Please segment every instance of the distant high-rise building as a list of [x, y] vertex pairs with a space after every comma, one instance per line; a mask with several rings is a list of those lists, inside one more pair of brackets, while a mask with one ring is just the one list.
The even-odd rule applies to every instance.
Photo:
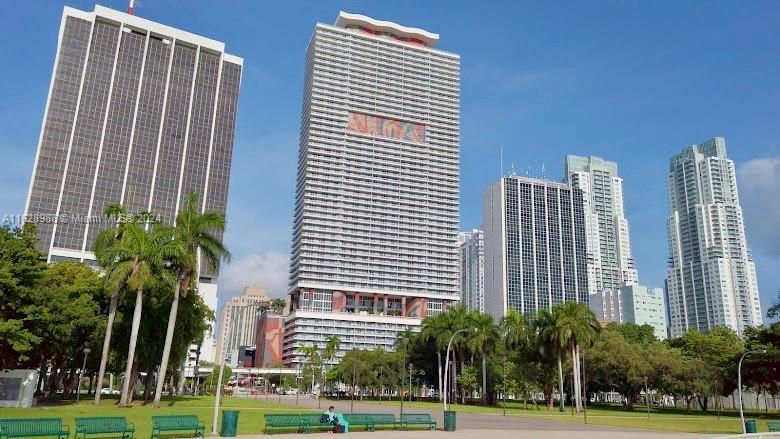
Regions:
[[669, 262], [667, 281], [670, 321], [670, 336], [675, 337], [689, 330], [706, 331], [716, 326], [728, 326], [741, 334], [746, 327], [762, 325], [762, 320], [755, 266], [747, 244], [742, 211], [739, 201], [734, 163], [727, 157], [725, 139], [718, 137], [698, 145], [692, 145], [671, 158], [668, 182], [670, 216], [668, 220]]
[[460, 270], [460, 285], [461, 303], [465, 305], [469, 310], [485, 311], [484, 302], [484, 232], [480, 229], [474, 229], [470, 232], [461, 232], [458, 237], [460, 260], [459, 264]]
[[316, 24], [307, 53], [290, 276], [291, 314], [287, 316], [284, 334], [284, 364], [293, 365], [303, 361], [302, 345], [324, 347], [327, 336], [336, 335], [341, 338], [340, 356], [351, 349], [393, 348], [398, 332], [419, 327], [424, 316], [441, 312], [448, 304], [458, 300], [458, 258], [456, 244], [458, 229], [460, 56], [433, 48], [439, 36], [424, 30], [341, 11], [335, 25]]
[[583, 157], [568, 154], [565, 159], [565, 174], [569, 184], [580, 189], [583, 194], [588, 257], [588, 289], [590, 294], [601, 293], [605, 290], [616, 290], [624, 285], [630, 285], [638, 282], [638, 275], [631, 253], [628, 222], [624, 215], [623, 198], [623, 180], [619, 177], [617, 164], [595, 156]]
[[217, 352], [224, 356], [242, 346], [256, 346], [257, 314], [270, 308], [270, 301], [265, 288], [251, 285], [244, 288], [243, 294], [231, 297], [222, 307], [220, 322], [220, 335], [217, 346]]
[[514, 309], [522, 314], [548, 308], [566, 301], [588, 302], [588, 283], [585, 224], [581, 190], [562, 183], [516, 176], [503, 177], [486, 190], [484, 197], [485, 275], [485, 310], [496, 319], [504, 317], [509, 309]]
[[591, 309], [599, 320], [616, 322], [620, 324], [633, 323], [640, 325], [646, 324], [653, 327], [655, 336], [662, 340], [667, 338], [666, 307], [663, 288], [650, 288], [634, 284], [625, 286], [615, 290], [605, 290], [599, 293], [589, 295]]
[[[130, 212], [151, 211], [170, 224], [190, 191], [198, 193], [202, 209], [225, 213], [236, 118], [237, 103], [243, 60], [225, 52], [223, 43], [97, 5], [92, 13], [64, 7], [54, 65], [25, 211], [25, 220], [37, 223], [40, 250], [48, 255], [49, 262], [67, 259], [96, 264], [92, 246], [98, 232], [114, 225], [101, 217], [110, 203], [120, 203]], [[203, 268], [198, 289], [208, 307], [216, 308], [216, 272]], [[213, 358], [213, 332], [205, 337], [199, 358], [209, 360]]]

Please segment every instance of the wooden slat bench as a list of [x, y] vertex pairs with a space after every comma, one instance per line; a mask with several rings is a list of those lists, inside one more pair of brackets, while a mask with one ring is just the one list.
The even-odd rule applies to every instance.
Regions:
[[194, 415], [181, 415], [177, 416], [152, 416], [152, 421], [153, 427], [152, 434], [152, 438], [160, 438], [162, 432], [177, 431], [191, 431], [195, 436], [204, 437], [205, 425]]
[[122, 434], [122, 438], [133, 438], [135, 430], [132, 424], [127, 423], [125, 417], [75, 417], [76, 428], [75, 437], [77, 439], [80, 437], [85, 438], [90, 435]]
[[265, 433], [270, 435], [273, 431], [273, 429], [290, 429], [295, 428], [297, 432], [301, 432], [303, 426], [300, 414], [292, 414], [288, 413], [284, 414], [279, 413], [279, 414], [264, 414], [265, 422]]
[[429, 429], [434, 430], [436, 429], [436, 421], [433, 420], [428, 413], [404, 413], [400, 415], [399, 425], [403, 429], [407, 428], [411, 425], [423, 425], [428, 427]]
[[62, 418], [18, 418], [14, 419], [0, 419], [0, 438], [23, 438], [43, 436], [53, 436], [66, 439], [69, 437], [69, 429], [67, 425], [62, 425]]

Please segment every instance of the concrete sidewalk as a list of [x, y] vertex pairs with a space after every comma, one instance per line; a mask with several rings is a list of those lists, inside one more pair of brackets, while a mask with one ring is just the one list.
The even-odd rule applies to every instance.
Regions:
[[[697, 438], [718, 437], [702, 435], [670, 432], [604, 431], [593, 430], [585, 431], [559, 430], [475, 430], [468, 429], [452, 432], [415, 430], [405, 431], [384, 430], [375, 432], [350, 432], [343, 437], [351, 439], [464, 439], [536, 439], [540, 438], [548, 439], [592, 438], [605, 439], [648, 439]], [[324, 433], [296, 434], [283, 434], [283, 438], [306, 438], [311, 439], [320, 435], [325, 435], [329, 438], [335, 439], [343, 436], [325, 432]], [[259, 439], [269, 437], [265, 435], [240, 435], [239, 439]]]

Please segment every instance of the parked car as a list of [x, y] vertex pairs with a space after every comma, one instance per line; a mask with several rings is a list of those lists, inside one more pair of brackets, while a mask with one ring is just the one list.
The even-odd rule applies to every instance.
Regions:
[[120, 393], [120, 391], [116, 389], [107, 388], [103, 388], [101, 391], [101, 395], [119, 395]]
[[298, 393], [297, 389], [289, 389], [285, 392], [286, 394], [287, 395], [296, 395]]

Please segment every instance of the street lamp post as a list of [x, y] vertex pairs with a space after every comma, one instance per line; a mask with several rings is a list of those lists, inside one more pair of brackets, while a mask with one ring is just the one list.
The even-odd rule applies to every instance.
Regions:
[[353, 409], [354, 405], [355, 390], [356, 382], [356, 366], [357, 362], [354, 354], [353, 356], [353, 367], [351, 396], [350, 407], [350, 413], [354, 413]]
[[413, 367], [412, 363], [409, 363], [409, 404], [411, 408], [412, 398], [412, 367]]
[[650, 418], [650, 396], [648, 386], [648, 377], [646, 376], [644, 377], [645, 385], [645, 392], [647, 411], [647, 417]]
[[86, 366], [87, 356], [90, 353], [91, 349], [89, 348], [84, 348], [83, 353], [84, 351], [84, 355], [83, 364], [81, 370], [79, 374], [77, 389], [77, 399], [76, 401], [78, 402], [80, 398], [80, 388], [83, 375], [83, 372]]
[[449, 367], [449, 354], [451, 350], [451, 346], [454, 339], [459, 333], [469, 331], [470, 329], [465, 328], [457, 331], [452, 335], [448, 343], [446, 352], [445, 361], [444, 382], [444, 386], [443, 386], [445, 390], [443, 403], [444, 411], [447, 411], [447, 396], [448, 384], [447, 386]]
[[383, 368], [384, 367], [380, 366], [380, 377], [379, 381], [380, 387], [379, 400], [380, 406], [382, 402], [383, 384]]
[[742, 426], [742, 433], [746, 435], [746, 428], [744, 419], [743, 406], [742, 384], [741, 375], [741, 368], [743, 360], [748, 356], [752, 354], [766, 354], [767, 350], [764, 349], [760, 350], [756, 350], [745, 352], [741, 357], [738, 364], [738, 380], [739, 400], [740, 418]]

